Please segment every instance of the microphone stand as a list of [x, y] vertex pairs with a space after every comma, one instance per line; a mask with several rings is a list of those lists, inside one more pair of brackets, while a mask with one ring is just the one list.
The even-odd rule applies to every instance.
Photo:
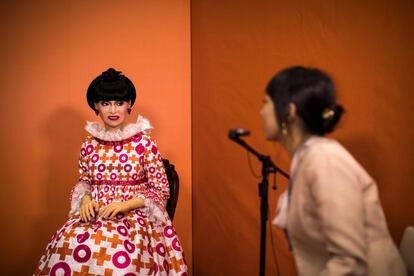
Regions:
[[262, 164], [262, 181], [258, 184], [259, 196], [261, 200], [260, 207], [261, 228], [260, 235], [260, 259], [259, 276], [265, 276], [265, 267], [266, 245], [266, 225], [268, 217], [268, 175], [271, 173], [279, 173], [285, 177], [285, 178], [289, 179], [289, 175], [274, 164], [270, 157], [271, 156], [261, 154], [259, 153], [245, 142], [245, 141], [236, 136], [229, 135], [229, 138], [239, 144], [250, 152], [257, 157]]

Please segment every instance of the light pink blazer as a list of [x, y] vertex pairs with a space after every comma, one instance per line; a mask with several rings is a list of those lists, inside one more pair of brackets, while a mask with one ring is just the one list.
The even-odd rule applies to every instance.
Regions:
[[377, 187], [374, 181], [356, 160], [351, 156], [349, 152], [336, 141], [332, 139], [313, 136], [295, 153], [292, 161], [291, 174], [291, 192], [288, 205], [287, 226], [299, 275], [390, 275], [394, 276], [406, 275], [405, 267], [387, 229], [386, 220], [379, 199]]

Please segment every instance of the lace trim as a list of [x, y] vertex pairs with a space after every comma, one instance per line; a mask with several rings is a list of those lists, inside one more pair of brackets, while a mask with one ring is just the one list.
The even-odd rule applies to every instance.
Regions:
[[98, 143], [109, 146], [123, 145], [129, 143], [133, 141], [138, 142], [142, 139], [142, 134], [145, 134], [143, 133], [139, 133], [129, 138], [119, 141], [107, 141], [99, 139], [100, 138], [93, 137]]
[[87, 194], [91, 194], [91, 185], [83, 181], [80, 181], [73, 187], [70, 195], [70, 199], [71, 209], [69, 214], [75, 214], [79, 211], [80, 203], [83, 197]]
[[144, 194], [140, 194], [136, 196], [144, 200], [144, 206], [138, 209], [147, 216], [149, 220], [155, 223], [161, 223], [166, 221], [168, 216], [163, 206], [163, 204], [160, 205], [159, 201], [157, 201], [154, 197], [150, 196], [148, 196], [152, 193], [148, 193]]
[[97, 122], [90, 122], [88, 121], [85, 127], [85, 130], [94, 137], [102, 141], [117, 142], [130, 138], [140, 133], [149, 134], [153, 128], [149, 120], [144, 117], [139, 115], [136, 122], [137, 123], [129, 124], [122, 129], [124, 130], [108, 131]]

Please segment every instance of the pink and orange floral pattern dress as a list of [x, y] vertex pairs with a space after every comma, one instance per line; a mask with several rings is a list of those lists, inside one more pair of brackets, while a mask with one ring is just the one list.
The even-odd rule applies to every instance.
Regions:
[[[169, 188], [161, 157], [155, 142], [148, 134], [151, 127], [146, 119], [139, 117], [136, 124], [131, 124], [116, 133], [108, 133], [96, 123], [88, 123], [86, 129], [91, 135], [86, 138], [81, 148], [79, 161], [80, 181], [73, 189], [71, 196], [71, 215], [67, 222], [52, 237], [38, 265], [35, 275], [187, 275], [187, 268], [183, 252], [175, 230], [165, 209], [165, 204], [169, 196]], [[102, 207], [113, 202], [123, 202], [135, 197], [143, 198], [146, 205], [123, 214], [119, 214], [112, 220], [100, 218], [98, 214], [92, 222], [81, 222], [79, 215], [79, 201], [85, 193], [90, 193], [93, 199]]]

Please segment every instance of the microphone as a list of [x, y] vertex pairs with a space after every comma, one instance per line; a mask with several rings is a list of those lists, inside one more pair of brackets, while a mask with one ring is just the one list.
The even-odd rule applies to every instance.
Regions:
[[231, 129], [228, 134], [228, 137], [233, 140], [239, 139], [240, 137], [244, 136], [248, 136], [250, 135], [250, 131], [242, 128], [237, 128], [235, 129]]

